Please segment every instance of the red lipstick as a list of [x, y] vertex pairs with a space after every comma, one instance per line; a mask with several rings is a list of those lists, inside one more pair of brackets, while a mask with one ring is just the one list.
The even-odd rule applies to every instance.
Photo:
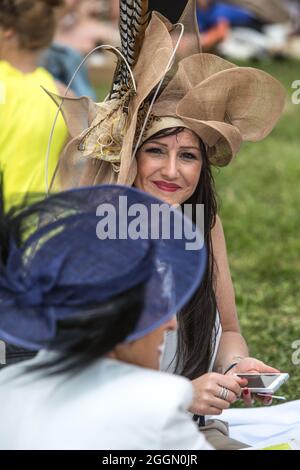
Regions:
[[153, 182], [160, 190], [168, 192], [175, 192], [177, 191], [182, 188], [178, 185], [173, 183], [168, 183], [164, 181], [153, 181]]

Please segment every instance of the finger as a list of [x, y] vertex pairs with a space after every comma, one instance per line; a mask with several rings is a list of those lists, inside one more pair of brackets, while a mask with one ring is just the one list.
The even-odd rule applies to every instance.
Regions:
[[234, 377], [237, 382], [239, 385], [239, 386], [243, 388], [247, 386], [248, 384], [248, 380], [245, 378], [240, 377], [236, 376], [237, 377]]
[[251, 392], [247, 388], [243, 390], [242, 396], [244, 403], [246, 407], [252, 407], [252, 401]]
[[261, 373], [280, 373], [280, 371], [279, 370], [265, 364], [263, 364], [263, 366], [261, 370]]
[[265, 397], [259, 396], [260, 395], [255, 395], [255, 398], [262, 404], [264, 404]]
[[210, 406], [212, 406], [215, 408], [217, 408], [223, 411], [224, 410], [229, 408], [230, 407], [230, 403], [227, 401], [220, 398], [216, 396], [213, 400], [211, 400]]
[[223, 410], [220, 409], [212, 406], [210, 407], [209, 408], [209, 413], [207, 414], [212, 415], [221, 415], [223, 411]]
[[249, 373], [278, 373], [281, 372], [277, 369], [268, 365], [261, 361], [259, 361], [255, 359], [249, 359], [247, 363], [247, 370], [244, 370], [244, 372]]
[[[227, 396], [225, 401], [229, 402], [230, 404], [234, 403], [238, 399], [237, 395], [228, 389], [227, 389], [228, 391]], [[216, 399], [221, 397], [223, 387], [219, 387], [219, 388], [215, 394]], [[222, 397], [221, 400], [223, 400]]]
[[248, 383], [248, 381], [247, 379], [243, 377], [239, 377], [238, 374], [239, 373], [234, 373], [230, 374], [230, 371], [227, 375], [226, 373], [227, 377], [231, 376], [229, 377], [233, 378], [241, 387], [245, 387]]
[[218, 383], [219, 386], [222, 387], [226, 388], [232, 392], [237, 396], [235, 397], [239, 397], [241, 393], [241, 388], [238, 382], [238, 381], [231, 377], [225, 376], [220, 376]]
[[272, 397], [270, 396], [263, 399], [265, 400], [263, 402], [264, 406], [271, 406], [273, 401]]
[[265, 406], [270, 406], [272, 404], [273, 400], [272, 396], [271, 395], [259, 396], [261, 395], [256, 395], [257, 399]]

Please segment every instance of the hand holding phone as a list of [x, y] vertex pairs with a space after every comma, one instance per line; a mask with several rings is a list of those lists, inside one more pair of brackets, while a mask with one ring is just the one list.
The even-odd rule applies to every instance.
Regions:
[[266, 395], [271, 395], [284, 383], [289, 379], [289, 374], [285, 373], [239, 373], [235, 375], [239, 376], [238, 377], [246, 379], [248, 383], [246, 387], [252, 393], [262, 393]]

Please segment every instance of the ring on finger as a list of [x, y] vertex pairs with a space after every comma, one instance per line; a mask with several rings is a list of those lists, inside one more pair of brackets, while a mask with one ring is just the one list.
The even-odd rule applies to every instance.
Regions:
[[220, 399], [227, 401], [229, 393], [229, 390], [227, 388], [223, 387], [221, 387], [221, 390], [219, 395]]

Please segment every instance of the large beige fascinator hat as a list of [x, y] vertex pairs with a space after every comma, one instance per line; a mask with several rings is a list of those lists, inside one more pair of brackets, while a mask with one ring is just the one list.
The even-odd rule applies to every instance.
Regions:
[[273, 129], [283, 110], [286, 95], [281, 84], [268, 74], [255, 68], [239, 67], [214, 55], [201, 53], [196, 14], [195, 0], [190, 0], [177, 24], [173, 25], [157, 12], [148, 13], [148, 2], [144, 0], [120, 0], [120, 29], [122, 44], [120, 51], [114, 51], [119, 58], [110, 94], [103, 103], [95, 103], [86, 97], [76, 99], [51, 96], [60, 107], [69, 129], [72, 139], [63, 153], [51, 185], [53, 189], [61, 184], [64, 188], [103, 183], [117, 183], [131, 185], [136, 177], [136, 151], [142, 143], [160, 130], [175, 127], [185, 127], [195, 132], [202, 140], [206, 146], [210, 162], [217, 166], [226, 166], [239, 151], [243, 141], [258, 141], [266, 137]]

